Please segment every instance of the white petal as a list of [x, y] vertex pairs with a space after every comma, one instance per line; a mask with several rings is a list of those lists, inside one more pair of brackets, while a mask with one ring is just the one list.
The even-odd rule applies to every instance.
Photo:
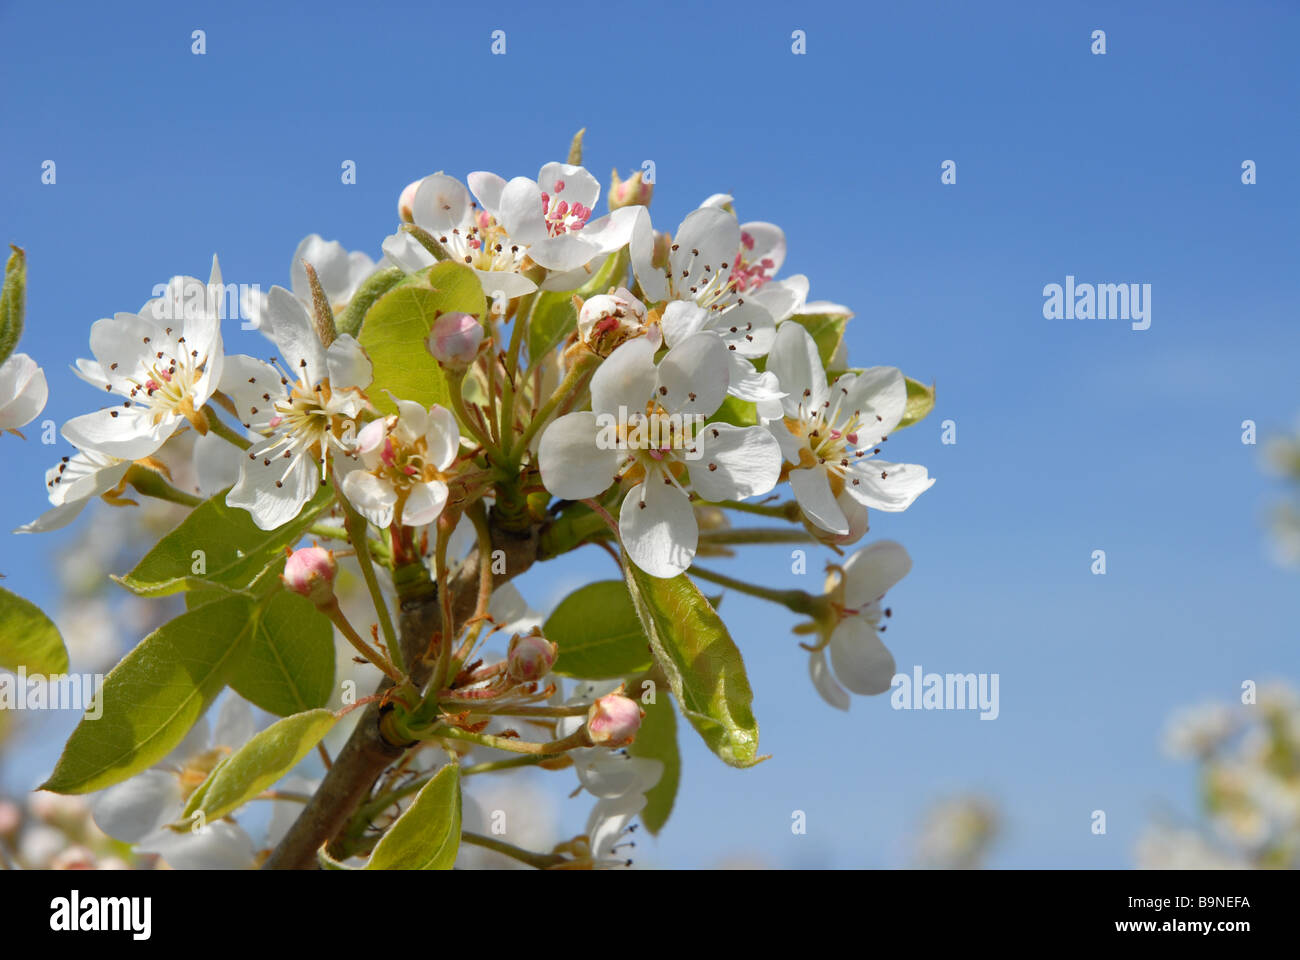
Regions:
[[768, 276], [773, 276], [784, 262], [786, 255], [786, 241], [784, 233], [779, 226], [766, 222], [754, 221], [741, 224], [741, 252], [745, 261], [757, 265], [765, 258], [772, 261], [771, 265], [764, 267]]
[[[524, 275], [508, 271], [475, 270], [485, 294], [490, 301], [499, 297], [507, 300], [528, 294], [537, 289], [536, 283]], [[558, 289], [575, 289], [580, 283], [570, 287], [563, 287]]]
[[682, 573], [689, 567], [695, 555], [698, 542], [698, 527], [693, 508], [687, 496], [656, 474], [631, 489], [622, 503], [619, 521], [620, 532], [629, 557], [645, 572], [660, 578], [670, 578]]
[[346, 475], [342, 483], [343, 494], [356, 510], [369, 521], [384, 530], [392, 523], [397, 496], [391, 483], [365, 470], [354, 470]]
[[789, 475], [790, 485], [803, 513], [817, 525], [833, 533], [848, 534], [849, 526], [831, 491], [828, 474], [822, 466], [807, 469], [793, 470]]
[[454, 178], [443, 174], [435, 174], [422, 179], [412, 205], [412, 217], [415, 224], [435, 234], [446, 232], [463, 224], [470, 214], [470, 199], [464, 185]]
[[[906, 380], [899, 369], [891, 367], [873, 367], [856, 374], [848, 374], [837, 379], [831, 393], [832, 404], [839, 402], [842, 411], [859, 411], [868, 427], [864, 432], [868, 435], [885, 436], [892, 432], [902, 417], [906, 404]], [[863, 446], [874, 446], [875, 440], [869, 443], [863, 439]]]
[[537, 183], [543, 191], [547, 193], [553, 202], [556, 198], [564, 200], [571, 206], [575, 203], [580, 203], [589, 208], [594, 208], [600, 193], [600, 185], [594, 176], [581, 166], [557, 162], [551, 162], [544, 165], [539, 172]]
[[817, 409], [827, 400], [828, 392], [825, 374], [815, 342], [805, 329], [797, 323], [784, 323], [778, 330], [767, 360], [766, 369], [776, 375], [781, 387], [788, 394], [782, 401], [786, 416], [802, 418], [809, 411]]
[[783, 412], [781, 402], [787, 393], [781, 388], [778, 378], [770, 371], [759, 372], [751, 361], [734, 351], [728, 351], [729, 367], [728, 393], [740, 399], [759, 404], [774, 404], [776, 416]]
[[887, 512], [901, 512], [913, 503], [919, 495], [932, 486], [935, 481], [929, 477], [926, 468], [920, 465], [891, 463], [873, 459], [863, 459], [855, 462], [848, 473], [845, 490], [864, 506]]
[[413, 273], [432, 265], [437, 260], [412, 235], [404, 231], [386, 237], [381, 246], [386, 258], [399, 268], [408, 273]]
[[467, 181], [470, 189], [483, 209], [499, 220], [501, 197], [506, 185], [505, 179], [494, 173], [483, 171], [478, 171], [468, 174]]
[[[658, 366], [656, 381], [652, 395], [669, 413], [699, 414], [707, 417], [712, 415], [721, 405], [726, 396], [729, 374], [728, 352], [721, 338], [710, 332], [701, 332], [688, 337], [670, 349]], [[643, 337], [619, 348], [615, 354], [634, 344], [644, 342]], [[653, 348], [647, 344], [646, 354], [653, 356]], [[593, 399], [595, 394], [593, 377]]]
[[578, 776], [584, 788], [593, 795], [601, 799], [609, 799], [625, 795], [633, 791], [643, 793], [657, 783], [662, 775], [663, 763], [654, 759], [630, 756], [624, 753], [601, 749], [594, 752], [594, 762], [577, 765]]
[[639, 282], [648, 302], [654, 302], [667, 299], [670, 292], [665, 270], [652, 266], [655, 237], [648, 211], [644, 207], [638, 206], [629, 209], [634, 209], [638, 212], [634, 217], [629, 246], [630, 257], [634, 274]]
[[528, 244], [539, 243], [548, 237], [542, 202], [541, 193], [536, 182], [523, 177], [517, 177], [508, 182], [501, 192], [501, 221], [507, 232], [517, 242]]
[[879, 600], [910, 571], [912, 563], [909, 555], [903, 546], [891, 540], [881, 540], [873, 543], [855, 552], [844, 565], [844, 593], [846, 607], [857, 609]]
[[704, 329], [708, 322], [708, 312], [692, 301], [675, 300], [668, 303], [661, 316], [661, 323], [666, 343], [671, 346], [676, 344], [687, 337]]
[[75, 446], [129, 460], [139, 459], [154, 454], [170, 436], [183, 418], [171, 415], [165, 416], [157, 423], [153, 423], [153, 415], [143, 406], [123, 407], [119, 406], [82, 415], [65, 423], [61, 431], [64, 437]]
[[586, 236], [586, 229], [575, 232], [569, 232], [534, 242], [529, 249], [529, 256], [540, 265], [554, 271], [565, 272], [572, 271], [604, 255], [605, 251]]
[[717, 207], [704, 207], [691, 212], [682, 222], [673, 240], [676, 250], [670, 253], [673, 281], [680, 289], [689, 286], [692, 279], [704, 276], [703, 266], [711, 267], [710, 274], [717, 272], [722, 264], [732, 264], [740, 246], [740, 230], [734, 215]]
[[244, 355], [232, 355], [225, 358], [219, 388], [234, 404], [240, 423], [246, 427], [260, 433], [267, 431], [271, 420], [276, 416], [275, 404], [279, 401], [287, 398], [287, 392], [281, 382], [281, 374], [272, 366], [260, 360]]
[[621, 408], [625, 416], [644, 415], [647, 403], [654, 394], [656, 385], [656, 370], [653, 358], [655, 350], [647, 338], [641, 337], [626, 342], [613, 351], [597, 369], [590, 383], [592, 411], [618, 416]]
[[137, 849], [141, 852], [158, 854], [173, 868], [179, 870], [202, 869], [210, 870], [251, 869], [255, 866], [252, 840], [240, 826], [226, 819], [207, 824], [197, 832], [187, 830], [182, 833], [163, 828], [140, 841]]
[[549, 425], [542, 434], [538, 455], [543, 484], [553, 495], [566, 499], [578, 500], [596, 496], [609, 488], [618, 470], [622, 452], [616, 447], [603, 448], [597, 445], [597, 423], [595, 413], [579, 412], [562, 416]]
[[809, 664], [810, 675], [815, 688], [820, 696], [830, 705], [840, 710], [849, 711], [851, 699], [848, 693], [837, 683], [827, 662], [824, 649], [811, 652]]
[[448, 470], [454, 462], [460, 448], [460, 437], [458, 424], [450, 410], [439, 405], [435, 405], [429, 409], [428, 426], [425, 436], [428, 454], [435, 469], [442, 471]]
[[403, 523], [408, 526], [422, 526], [433, 522], [441, 513], [447, 501], [448, 491], [446, 484], [438, 480], [433, 480], [426, 483], [414, 485], [411, 489], [403, 511]]
[[48, 398], [48, 388], [44, 372], [28, 355], [19, 353], [10, 356], [0, 367], [0, 430], [17, 429], [27, 424], [41, 412]]
[[809, 288], [808, 278], [803, 275], [794, 275], [779, 281], [772, 281], [765, 284], [757, 291], [746, 293], [746, 300], [755, 302], [767, 310], [778, 324], [796, 313], [803, 311]]
[[598, 802], [589, 817], [586, 831], [594, 859], [598, 861], [612, 860], [620, 855], [615, 849], [630, 822], [648, 803], [644, 794], [631, 793], [618, 798]]
[[429, 424], [429, 412], [424, 406], [415, 402], [392, 397], [394, 403], [398, 410], [397, 420], [392, 429], [392, 435], [400, 443], [410, 445], [415, 443], [427, 433]]
[[245, 456], [241, 461], [240, 479], [227, 495], [226, 504], [247, 510], [261, 530], [273, 530], [296, 517], [306, 502], [314, 495], [320, 484], [319, 466], [312, 457], [304, 455], [294, 460], [285, 460], [281, 457], [263, 457], [256, 447], [251, 456]]
[[829, 646], [831, 663], [838, 681], [851, 692], [863, 695], [876, 695], [889, 690], [896, 669], [894, 657], [881, 641], [874, 627], [861, 617], [849, 616], [838, 625], [832, 633]]
[[780, 447], [773, 435], [765, 428], [757, 426], [743, 428], [724, 423], [715, 423], [706, 426], [696, 441], [701, 457], [688, 463], [692, 487], [703, 499], [713, 501], [743, 499], [768, 493], [776, 484], [781, 470], [782, 458]]
[[282, 287], [273, 286], [268, 295], [263, 328], [277, 346], [282, 360], [291, 377], [296, 377], [310, 387], [320, 384], [329, 374], [326, 364], [325, 351], [315, 330], [311, 315], [303, 302]]
[[363, 389], [371, 384], [373, 377], [373, 368], [370, 360], [357, 340], [350, 335], [344, 334], [337, 337], [328, 350], [326, 356], [328, 373], [333, 389], [354, 387]]
[[173, 773], [160, 770], [147, 770], [123, 782], [112, 786], [95, 795], [92, 804], [92, 816], [97, 826], [106, 834], [127, 843], [135, 843], [180, 815], [183, 805], [179, 780]]

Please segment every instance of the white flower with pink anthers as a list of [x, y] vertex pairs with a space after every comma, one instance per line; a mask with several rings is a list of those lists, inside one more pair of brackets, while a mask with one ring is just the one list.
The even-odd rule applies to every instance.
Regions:
[[637, 219], [629, 245], [633, 270], [649, 302], [667, 301], [661, 321], [665, 341], [671, 346], [702, 330], [721, 336], [727, 349], [729, 392], [742, 400], [757, 401], [777, 399], [781, 395], [774, 376], [756, 371], [753, 361], [766, 355], [774, 340], [777, 324], [767, 308], [739, 288], [756, 282], [750, 274], [735, 278], [731, 270], [742, 250], [740, 227], [733, 213], [716, 206], [702, 206], [686, 216], [670, 243], [665, 262], [656, 262], [655, 239], [647, 216]]

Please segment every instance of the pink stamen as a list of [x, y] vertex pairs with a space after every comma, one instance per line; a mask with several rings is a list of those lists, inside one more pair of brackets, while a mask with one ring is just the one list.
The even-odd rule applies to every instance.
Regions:
[[565, 182], [562, 180], [557, 180], [554, 185], [554, 190], [557, 194], [561, 192], [565, 189]]

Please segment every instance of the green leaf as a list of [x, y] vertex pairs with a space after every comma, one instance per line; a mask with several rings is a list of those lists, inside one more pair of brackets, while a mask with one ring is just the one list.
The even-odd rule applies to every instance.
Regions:
[[412, 804], [389, 829], [376, 845], [366, 868], [374, 870], [450, 870], [455, 862], [459, 847], [461, 831], [461, 797], [458, 764], [448, 763], [420, 790]]
[[21, 665], [28, 673], [48, 675], [65, 673], [68, 668], [68, 657], [64, 643], [57, 628], [37, 606], [21, 597], [0, 587], [0, 667], [15, 672]]
[[904, 414], [896, 429], [900, 429], [917, 423], [931, 412], [935, 404], [935, 391], [934, 384], [928, 387], [909, 377], [905, 377], [907, 396]]
[[108, 674], [95, 698], [94, 711], [102, 710], [102, 715], [87, 714], [73, 731], [53, 772], [42, 788], [60, 793], [85, 793], [118, 783], [160, 761], [177, 746], [225, 685], [226, 679], [255, 621], [252, 602], [234, 595], [180, 615], [146, 637]]
[[317, 744], [334, 725], [336, 718], [330, 710], [316, 709], [283, 718], [255, 735], [215, 770], [198, 809], [207, 821], [215, 820], [238, 808], [279, 780], [299, 763]]
[[238, 694], [260, 708], [282, 717], [326, 705], [333, 690], [336, 657], [332, 624], [308, 599], [290, 592], [282, 591], [275, 594], [261, 611], [227, 682]]
[[823, 366], [829, 366], [830, 362], [843, 338], [845, 327], [853, 315], [846, 313], [796, 314], [788, 319], [798, 323], [809, 332], [818, 348], [819, 355]]
[[671, 697], [657, 697], [655, 703], [642, 705], [645, 714], [635, 740], [628, 750], [631, 755], [656, 759], [663, 763], [664, 771], [658, 783], [646, 793], [647, 802], [640, 815], [647, 830], [653, 835], [657, 835], [667, 821], [673, 808], [681, 776], [681, 761], [677, 736], [677, 723]]
[[345, 308], [337, 317], [336, 326], [339, 334], [348, 334], [358, 338], [369, 309], [385, 294], [406, 278], [406, 274], [399, 268], [394, 267], [376, 272], [360, 285]]
[[648, 642], [625, 583], [621, 581], [601, 581], [586, 585], [565, 597], [546, 620], [543, 629], [544, 635], [559, 646], [554, 671], [562, 675], [587, 679], [607, 679], [642, 672], [653, 664]]
[[7, 261], [3, 285], [0, 289], [0, 364], [8, 359], [15, 349], [21, 337], [25, 313], [26, 260], [24, 250], [11, 244], [11, 254]]
[[742, 427], [754, 426], [758, 424], [758, 417], [755, 403], [731, 396], [727, 396], [722, 404], [712, 417], [711, 421], [719, 421]]
[[560, 344], [576, 328], [578, 316], [572, 299], [575, 294], [583, 299], [607, 292], [610, 287], [619, 286], [624, 282], [629, 260], [625, 250], [620, 250], [608, 256], [603, 264], [588, 280], [575, 290], [566, 292], [540, 291], [531, 309], [527, 336], [529, 363], [534, 365], [550, 351]]
[[752, 695], [741, 656], [726, 627], [700, 591], [684, 574], [670, 579], [659, 579], [640, 570], [624, 555], [624, 568], [629, 590], [656, 657], [686, 717], [713, 752], [729, 765], [746, 768], [767, 758], [757, 756], [758, 728], [751, 709]]
[[386, 391], [428, 407], [435, 403], [449, 407], [450, 397], [447, 379], [438, 363], [425, 347], [425, 340], [439, 314], [450, 312], [462, 312], [481, 317], [486, 309], [484, 294], [476, 273], [462, 264], [444, 261], [430, 267], [426, 283], [399, 284], [377, 300], [367, 314], [359, 338], [373, 365], [374, 387], [367, 395], [383, 414], [395, 412], [396, 407]]
[[317, 492], [295, 519], [270, 532], [259, 529], [248, 512], [225, 504], [225, 491], [217, 494], [194, 509], [178, 526], [154, 546], [128, 575], [116, 579], [134, 593], [144, 596], [162, 596], [189, 589], [217, 586], [235, 590], [247, 588], [289, 547], [299, 540], [333, 498], [333, 487], [327, 484]]

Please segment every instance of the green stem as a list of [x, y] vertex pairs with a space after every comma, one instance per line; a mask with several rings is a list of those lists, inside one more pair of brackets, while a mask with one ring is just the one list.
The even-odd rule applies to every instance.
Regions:
[[213, 405], [209, 404], [204, 407], [204, 411], [210, 430], [218, 436], [242, 450], [248, 450], [253, 443], [239, 434], [222, 421]]
[[201, 498], [187, 493], [172, 486], [156, 471], [134, 463], [128, 470], [124, 480], [140, 493], [149, 497], [190, 507], [196, 507], [205, 501]]
[[521, 451], [527, 450], [533, 437], [559, 405], [579, 389], [584, 381], [600, 362], [600, 357], [589, 351], [580, 355], [569, 369], [564, 379], [546, 402], [534, 415], [523, 433], [517, 449]]
[[492, 761], [487, 761], [463, 767], [460, 773], [462, 777], [479, 774], [525, 767], [535, 765], [548, 759], [545, 755], [523, 755], [508, 759]]
[[704, 580], [785, 606], [795, 612], [815, 617], [827, 603], [825, 596], [814, 596], [802, 590], [778, 590], [743, 581], [693, 565], [689, 571], [691, 575]]
[[559, 855], [535, 853], [491, 837], [470, 832], [462, 832], [461, 838], [462, 842], [492, 850], [539, 869], [545, 869], [566, 862], [566, 858]]
[[400, 687], [406, 680], [390, 660], [364, 640], [351, 625], [339, 606], [336, 599], [331, 598], [329, 603], [318, 607], [331, 621], [362, 656], [381, 670]]
[[789, 501], [779, 505], [754, 504], [738, 501], [718, 501], [711, 503], [711, 505], [746, 513], [794, 521], [799, 520], [800, 510], [797, 501]]
[[734, 545], [764, 543], [768, 544], [821, 543], [816, 537], [806, 531], [768, 528], [739, 528], [737, 529], [723, 529], [700, 532], [699, 539], [701, 543], [725, 545]]
[[346, 530], [353, 545], [362, 574], [373, 603], [386, 646], [400, 673], [405, 669], [401, 647], [397, 640], [388, 608], [377, 578], [370, 552], [367, 521], [355, 510], [345, 497], [338, 495], [337, 500], [344, 512]]
[[472, 732], [455, 728], [439, 729], [431, 730], [427, 737], [458, 740], [503, 750], [514, 753], [544, 756], [552, 756], [576, 747], [585, 747], [591, 745], [584, 726], [569, 736], [562, 739], [544, 742], [523, 741], [512, 738]]

